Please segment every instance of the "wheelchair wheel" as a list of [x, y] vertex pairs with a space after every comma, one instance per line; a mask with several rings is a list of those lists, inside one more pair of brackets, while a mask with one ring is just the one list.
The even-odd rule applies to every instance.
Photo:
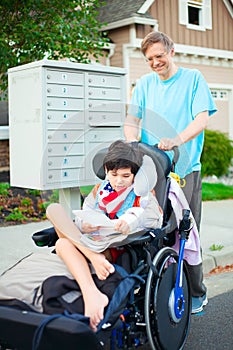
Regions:
[[150, 269], [146, 283], [145, 300], [145, 319], [148, 339], [151, 347], [154, 350], [175, 350], [182, 349], [185, 343], [188, 334], [191, 312], [191, 297], [189, 284], [188, 273], [184, 263], [183, 266], [182, 283], [184, 300], [182, 317], [177, 320], [171, 307], [175, 304], [170, 300], [173, 300], [173, 294], [175, 285], [178, 262], [178, 254], [171, 248], [165, 247], [158, 252], [153, 260], [154, 272]]

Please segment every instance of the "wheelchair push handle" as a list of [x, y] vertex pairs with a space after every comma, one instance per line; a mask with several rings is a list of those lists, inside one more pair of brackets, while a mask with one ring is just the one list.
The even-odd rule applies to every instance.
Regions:
[[[178, 161], [180, 154], [178, 146], [175, 146], [170, 150], [173, 151], [173, 156], [171, 162], [171, 172], [175, 172], [175, 167]], [[158, 148], [158, 143], [153, 146], [156, 148]]]
[[173, 153], [172, 166], [172, 171], [175, 171], [175, 165], [177, 164], [180, 154], [178, 146], [174, 146], [172, 149]]

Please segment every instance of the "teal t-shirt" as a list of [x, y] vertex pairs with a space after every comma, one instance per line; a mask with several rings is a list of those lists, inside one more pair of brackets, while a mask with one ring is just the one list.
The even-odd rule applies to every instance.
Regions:
[[[132, 97], [131, 103], [128, 110], [128, 113], [141, 119], [141, 141], [150, 145], [157, 144], [162, 137], [174, 137], [186, 128], [194, 119], [197, 114], [204, 111], [208, 111], [210, 117], [217, 110], [205, 79], [199, 71], [195, 69], [189, 69], [180, 67], [175, 75], [169, 79], [164, 81], [154, 72], [144, 76], [137, 82]], [[204, 131], [194, 139], [179, 147], [180, 153], [180, 157], [176, 167], [176, 173], [183, 177], [193, 171], [197, 171], [201, 169], [200, 159], [204, 141]]]

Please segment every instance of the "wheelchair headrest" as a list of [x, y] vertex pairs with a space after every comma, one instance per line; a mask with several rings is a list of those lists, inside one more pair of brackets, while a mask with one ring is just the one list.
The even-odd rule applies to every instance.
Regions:
[[[156, 147], [152, 146], [142, 143], [135, 142], [131, 144], [135, 147], [139, 147], [143, 154], [150, 157], [153, 161], [152, 165], [150, 160], [144, 156], [143, 161], [143, 165], [139, 170], [135, 177], [135, 190], [136, 194], [141, 196], [145, 195], [147, 191], [155, 187], [157, 179], [160, 180], [168, 177], [171, 170], [171, 163], [170, 159], [167, 154]], [[106, 176], [104, 167], [103, 166], [103, 161], [106, 154], [109, 148], [103, 148], [96, 153], [94, 157], [92, 162], [93, 170], [97, 177], [103, 180]], [[143, 187], [142, 182], [147, 184]], [[153, 164], [154, 162], [154, 170], [153, 168]], [[136, 178], [136, 177], [138, 177], [138, 182]], [[145, 178], [147, 180], [145, 183]]]

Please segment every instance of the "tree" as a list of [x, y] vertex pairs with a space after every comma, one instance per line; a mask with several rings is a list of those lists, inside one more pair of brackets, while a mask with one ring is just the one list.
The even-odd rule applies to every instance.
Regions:
[[20, 65], [45, 58], [58, 60], [56, 59], [67, 58], [75, 62], [90, 63], [90, 54], [97, 60], [103, 53], [103, 47], [108, 41], [107, 37], [100, 30], [102, 25], [98, 20], [98, 9], [104, 4], [98, 0], [88, 1], [84, 0], [1, 0], [0, 7], [0, 50], [1, 54], [0, 67], [0, 90], [7, 91], [7, 70], [12, 67]]

